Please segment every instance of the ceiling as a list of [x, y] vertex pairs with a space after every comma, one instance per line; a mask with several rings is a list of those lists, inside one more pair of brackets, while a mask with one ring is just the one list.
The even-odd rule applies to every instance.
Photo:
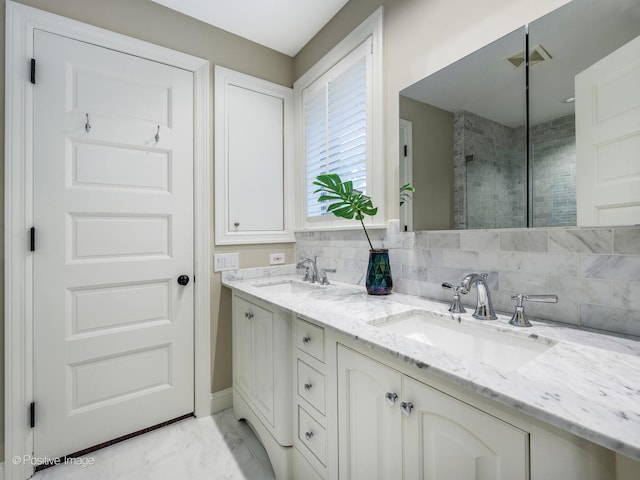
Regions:
[[295, 56], [310, 39], [346, 4], [348, 0], [151, 0], [154, 2], [217, 27], [290, 56]]
[[[640, 34], [640, 2], [636, 0], [575, 0], [528, 25], [530, 51], [540, 44], [550, 55], [550, 59], [530, 66], [530, 121], [533, 126], [574, 112], [574, 105], [563, 101], [574, 96], [574, 78], [578, 73]], [[451, 112], [466, 110], [509, 127], [517, 127], [523, 125], [525, 112], [525, 79], [524, 66], [517, 68], [504, 60], [513, 55], [524, 51], [524, 29], [520, 29], [418, 82], [402, 91], [403, 95]]]

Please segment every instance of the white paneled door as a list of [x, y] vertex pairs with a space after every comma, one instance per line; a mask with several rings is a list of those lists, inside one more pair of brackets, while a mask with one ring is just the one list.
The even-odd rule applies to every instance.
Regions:
[[577, 159], [576, 163], [577, 225], [600, 226], [640, 224], [640, 131], [640, 35], [582, 72], [575, 77], [576, 141]]
[[[37, 30], [33, 38], [37, 69], [34, 91], [34, 213], [35, 239], [34, 266], [34, 387], [35, 409], [34, 451], [36, 456], [59, 457], [189, 413], [194, 410], [193, 295], [193, 74], [184, 70]], [[185, 286], [176, 281], [182, 274], [190, 278]]]

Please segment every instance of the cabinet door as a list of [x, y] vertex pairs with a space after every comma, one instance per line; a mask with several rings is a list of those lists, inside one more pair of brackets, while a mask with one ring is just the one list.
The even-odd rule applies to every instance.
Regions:
[[[293, 89], [221, 67], [215, 66], [215, 209], [215, 232], [216, 244], [229, 244], [290, 242], [296, 240], [292, 230], [293, 216]], [[256, 208], [256, 198], [260, 204]]]
[[405, 479], [446, 480], [524, 480], [528, 478], [528, 434], [494, 417], [408, 377], [403, 377], [403, 400], [413, 404], [413, 409], [410, 415], [404, 418], [405, 452]]
[[[338, 401], [339, 461], [339, 479], [385, 480], [402, 478], [402, 438], [399, 406], [401, 383], [401, 376], [398, 372], [347, 348], [338, 346]], [[387, 392], [398, 396], [395, 404], [390, 405], [386, 398]]]
[[255, 407], [262, 416], [270, 425], [274, 426], [275, 383], [276, 384], [274, 364], [274, 313], [256, 305], [252, 305], [252, 315], [249, 321], [251, 334], [251, 362], [252, 388], [251, 399]]
[[274, 424], [274, 365], [273, 340], [274, 318], [273, 313], [240, 297], [234, 297], [233, 354], [234, 384], [243, 394], [263, 420], [273, 427]]
[[247, 400], [251, 398], [251, 340], [252, 336], [250, 330], [249, 315], [251, 312], [251, 304], [240, 297], [233, 296], [233, 322], [232, 326], [233, 360], [233, 377], [234, 385], [238, 390], [242, 392]]
[[257, 303], [234, 295], [233, 300], [233, 376], [234, 388], [248, 404], [252, 411], [280, 445], [289, 447], [293, 440], [293, 422], [292, 405], [293, 397], [291, 369], [291, 323], [288, 315], [278, 309], [265, 308]]

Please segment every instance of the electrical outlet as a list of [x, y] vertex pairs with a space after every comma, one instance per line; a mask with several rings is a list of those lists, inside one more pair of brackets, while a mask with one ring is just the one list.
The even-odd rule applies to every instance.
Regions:
[[226, 253], [222, 254], [214, 254], [214, 271], [234, 270], [239, 268], [239, 253]]
[[271, 254], [270, 255], [270, 265], [283, 264], [285, 263], [285, 254], [283, 253], [273, 253]]

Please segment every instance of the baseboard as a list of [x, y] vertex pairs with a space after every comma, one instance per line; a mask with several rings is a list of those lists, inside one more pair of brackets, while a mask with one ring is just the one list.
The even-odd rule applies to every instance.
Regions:
[[211, 413], [214, 414], [223, 410], [230, 409], [233, 405], [233, 391], [232, 386], [228, 388], [217, 392], [214, 392], [211, 396]]

